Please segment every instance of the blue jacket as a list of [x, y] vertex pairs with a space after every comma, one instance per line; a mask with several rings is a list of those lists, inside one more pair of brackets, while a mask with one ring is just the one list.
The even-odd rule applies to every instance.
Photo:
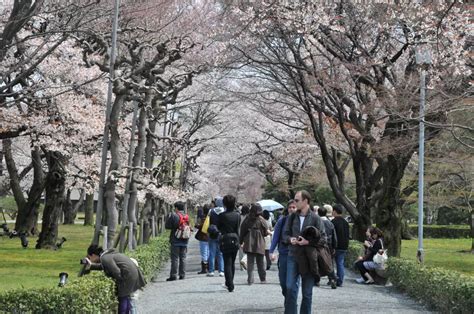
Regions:
[[282, 238], [283, 230], [287, 220], [287, 216], [281, 216], [275, 225], [274, 230], [273, 237], [271, 245], [269, 250], [272, 255], [278, 244], [278, 249], [279, 255], [288, 255], [288, 250], [289, 252], [288, 245], [284, 243], [283, 244]]

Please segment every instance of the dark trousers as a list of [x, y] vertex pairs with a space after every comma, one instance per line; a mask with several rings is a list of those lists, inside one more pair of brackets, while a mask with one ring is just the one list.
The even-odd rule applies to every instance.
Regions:
[[258, 273], [261, 282], [262, 281], [266, 281], [266, 272], [264, 262], [264, 256], [263, 254], [251, 253], [247, 253], [247, 266], [248, 280], [248, 284], [253, 284], [254, 280], [253, 272], [254, 268], [255, 261], [256, 261]]
[[130, 298], [129, 296], [125, 296], [123, 297], [118, 297], [119, 304], [118, 305], [118, 313], [121, 314], [129, 314], [131, 310], [131, 305]]
[[266, 267], [267, 270], [269, 270], [272, 264], [272, 262], [270, 256], [269, 250], [265, 250]]
[[235, 262], [236, 256], [238, 251], [237, 250], [232, 252], [223, 253], [224, 266], [225, 284], [230, 292], [234, 290], [234, 285], [233, 281], [235, 272]]
[[187, 247], [183, 246], [171, 246], [171, 264], [170, 277], [175, 278], [177, 277], [178, 269], [178, 261], [179, 263], [179, 274], [180, 278], [185, 276], [186, 263], [186, 259]]
[[365, 277], [365, 273], [369, 272], [368, 271], [365, 267], [364, 264], [364, 260], [359, 260], [361, 261], [357, 261], [356, 264], [355, 264], [361, 275], [365, 280], [369, 278], [367, 278]]

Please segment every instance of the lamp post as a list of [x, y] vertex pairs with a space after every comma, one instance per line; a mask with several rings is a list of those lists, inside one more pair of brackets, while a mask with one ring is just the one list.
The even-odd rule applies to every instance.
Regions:
[[418, 187], [418, 243], [417, 258], [420, 263], [423, 263], [424, 258], [423, 243], [423, 224], [424, 188], [424, 130], [425, 108], [426, 86], [426, 70], [431, 63], [431, 54], [429, 48], [421, 44], [415, 52], [416, 62], [421, 67], [420, 80], [420, 103], [419, 140], [419, 159], [418, 172], [419, 176]]

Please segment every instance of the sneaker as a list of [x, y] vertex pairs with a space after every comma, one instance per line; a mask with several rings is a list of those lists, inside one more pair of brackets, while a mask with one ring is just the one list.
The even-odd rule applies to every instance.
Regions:
[[361, 276], [359, 279], [358, 277], [355, 281], [360, 284], [365, 283], [365, 278], [364, 280]]
[[244, 268], [242, 269], [247, 270], [247, 266], [245, 262], [244, 261], [240, 261], [241, 268]]
[[336, 289], [337, 287], [336, 282], [333, 280], [331, 280], [330, 285], [331, 285], [331, 289]]
[[185, 276], [179, 276], [179, 280], [181, 280], [185, 279]]
[[369, 280], [365, 281], [365, 284], [375, 284], [375, 281], [373, 280]]
[[226, 284], [222, 284], [221, 287], [227, 290], [228, 290], [228, 286], [227, 288]]
[[259, 282], [262, 284], [266, 284], [268, 282], [264, 280], [264, 281]]
[[224, 277], [224, 272], [219, 272], [219, 276], [222, 277]]
[[165, 280], [167, 281], [174, 281], [178, 278], [174, 277], [170, 277]]
[[341, 287], [344, 285], [340, 282], [337, 282], [336, 285], [337, 287]]
[[214, 277], [214, 272], [209, 272], [207, 275], [207, 277]]

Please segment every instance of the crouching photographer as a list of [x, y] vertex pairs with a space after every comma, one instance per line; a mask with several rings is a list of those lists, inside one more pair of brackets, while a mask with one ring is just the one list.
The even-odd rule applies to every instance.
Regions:
[[117, 252], [113, 249], [104, 250], [100, 247], [96, 245], [90, 245], [87, 251], [87, 258], [81, 260], [81, 263], [86, 263], [85, 270], [103, 270], [106, 275], [114, 280], [117, 288], [118, 304], [118, 314], [126, 314], [136, 312], [135, 306], [133, 306], [131, 298], [132, 294], [146, 285], [146, 282], [140, 270], [133, 260], [127, 256]]

